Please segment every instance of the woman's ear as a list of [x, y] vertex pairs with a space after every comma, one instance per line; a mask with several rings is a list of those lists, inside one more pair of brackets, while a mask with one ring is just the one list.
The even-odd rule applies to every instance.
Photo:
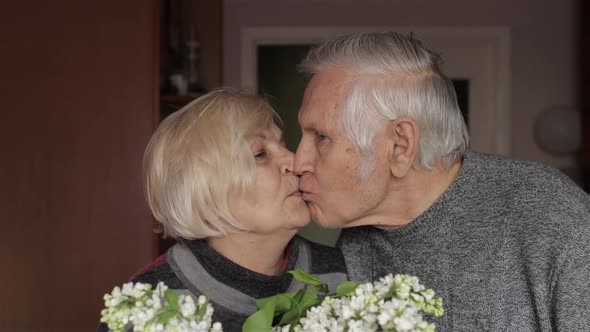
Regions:
[[420, 135], [417, 123], [412, 119], [405, 117], [400, 117], [395, 120], [389, 122], [387, 129], [387, 136], [389, 143], [389, 156], [390, 169], [394, 177], [401, 178], [405, 176], [413, 166], [418, 150]]

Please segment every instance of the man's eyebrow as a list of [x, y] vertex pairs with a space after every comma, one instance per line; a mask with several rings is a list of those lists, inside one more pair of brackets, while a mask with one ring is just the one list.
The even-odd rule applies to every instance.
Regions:
[[318, 133], [323, 131], [316, 128], [318, 127], [311, 125], [301, 129], [303, 132], [307, 132]]
[[309, 123], [304, 126], [300, 126], [303, 131], [314, 131], [316, 130], [316, 126], [315, 123]]

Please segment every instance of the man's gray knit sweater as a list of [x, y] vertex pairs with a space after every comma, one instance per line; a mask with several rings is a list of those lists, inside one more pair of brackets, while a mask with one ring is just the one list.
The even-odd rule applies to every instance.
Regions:
[[468, 151], [464, 157], [461, 173], [448, 190], [425, 212], [409, 224], [400, 228], [384, 230], [369, 226], [344, 230], [338, 244], [343, 251], [351, 279], [360, 282], [372, 281], [389, 273], [402, 273], [416, 275], [427, 288], [433, 288], [444, 300], [445, 313], [442, 318], [431, 319], [440, 331], [590, 331], [590, 197], [558, 171], [538, 163], [513, 161]]

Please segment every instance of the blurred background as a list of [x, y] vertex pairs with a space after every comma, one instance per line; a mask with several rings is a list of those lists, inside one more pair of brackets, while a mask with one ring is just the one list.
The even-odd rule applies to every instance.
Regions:
[[[0, 15], [0, 86], [1, 106], [0, 217], [2, 228], [0, 279], [6, 303], [0, 313], [0, 331], [14, 332], [61, 331], [94, 331], [98, 324], [103, 294], [126, 281], [128, 277], [171, 245], [152, 233], [153, 221], [143, 197], [141, 182], [141, 159], [146, 143], [160, 120], [194, 98], [221, 85], [241, 87], [267, 95], [284, 119], [287, 144], [294, 150], [299, 136], [296, 117], [306, 80], [298, 75], [295, 67], [308, 48], [325, 39], [350, 32], [393, 30], [413, 34], [444, 56], [444, 69], [454, 81], [475, 150], [508, 156], [516, 159], [537, 160], [558, 168], [586, 190], [590, 188], [590, 44], [590, 24], [582, 18], [590, 16], [590, 6], [579, 0], [414, 0], [223, 0], [200, 1], [180, 0], [68, 0], [3, 3]], [[332, 245], [338, 233], [311, 227], [302, 232], [306, 237]]]

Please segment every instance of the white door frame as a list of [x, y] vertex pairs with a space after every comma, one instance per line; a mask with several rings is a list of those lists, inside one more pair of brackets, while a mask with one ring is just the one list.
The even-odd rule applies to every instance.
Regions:
[[316, 44], [325, 40], [348, 33], [372, 31], [395, 31], [406, 34], [412, 33], [429, 47], [442, 53], [445, 60], [445, 53], [472, 58], [466, 60], [472, 62], [470, 69], [456, 67], [464, 59], [451, 59], [450, 63], [455, 63], [454, 68], [444, 68], [446, 73], [451, 77], [457, 76], [452, 72], [457, 72], [460, 77], [474, 80], [470, 88], [477, 100], [473, 100], [470, 92], [469, 105], [471, 147], [478, 151], [510, 156], [510, 115], [509, 106], [510, 76], [509, 29], [496, 27], [486, 28], [418, 28], [396, 27], [256, 27], [254, 28], [243, 28], [241, 32], [241, 87], [253, 91], [257, 91], [257, 46], [264, 45]]

